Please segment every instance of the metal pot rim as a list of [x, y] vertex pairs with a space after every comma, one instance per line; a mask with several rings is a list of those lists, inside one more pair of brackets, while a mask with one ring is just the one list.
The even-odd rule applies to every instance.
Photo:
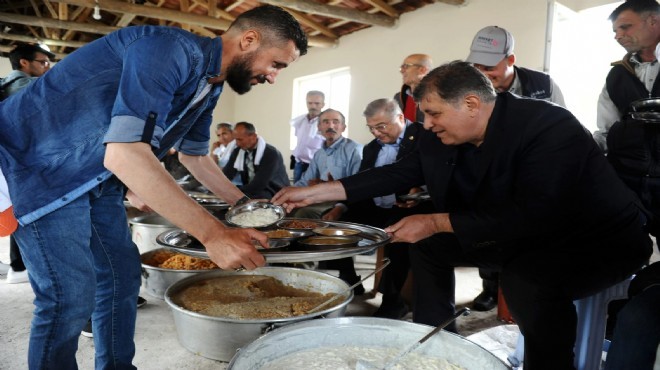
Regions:
[[171, 285], [165, 292], [164, 298], [170, 308], [184, 314], [192, 316], [196, 318], [212, 321], [231, 323], [250, 324], [264, 324], [301, 321], [325, 315], [349, 304], [355, 296], [351, 290], [342, 302], [327, 309], [310, 314], [283, 318], [261, 319], [237, 319], [204, 315], [193, 311], [188, 310], [178, 305], [172, 301], [171, 296], [180, 290], [199, 280], [207, 279], [219, 276], [248, 275], [254, 275], [261, 274], [269, 276], [267, 272], [279, 271], [295, 273], [302, 272], [332, 281], [342, 286], [342, 290], [349, 287], [343, 280], [326, 273], [298, 268], [284, 267], [262, 267], [257, 269], [248, 271], [239, 271], [213, 270], [185, 278]]

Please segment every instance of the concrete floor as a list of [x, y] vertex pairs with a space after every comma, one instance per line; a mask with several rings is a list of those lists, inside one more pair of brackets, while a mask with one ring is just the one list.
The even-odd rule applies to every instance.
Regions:
[[[204, 358], [190, 352], [179, 344], [173, 317], [166, 302], [148, 295], [143, 288], [141, 295], [149, 300], [147, 305], [138, 310], [135, 339], [136, 343], [136, 354], [134, 363], [138, 368], [150, 370], [181, 369], [226, 369], [227, 363]], [[4, 276], [0, 276], [0, 302], [2, 302], [2, 315], [0, 319], [0, 369], [15, 370], [27, 368], [27, 353], [30, 323], [32, 316], [34, 295], [29, 284], [7, 284]], [[457, 304], [466, 306], [481, 290], [481, 281], [475, 268], [462, 268], [457, 270]], [[503, 325], [496, 317], [496, 309], [486, 312], [473, 312], [470, 316], [458, 318], [458, 323], [461, 334], [466, 336]], [[346, 316], [370, 316], [380, 304], [380, 293], [375, 296], [368, 293], [354, 299], [347, 309]], [[79, 369], [94, 369], [94, 347], [92, 339], [81, 336], [77, 356]], [[365, 275], [374, 270], [375, 256], [356, 256], [356, 266], [358, 274]], [[9, 238], [0, 238], [0, 261], [9, 262]], [[488, 336], [476, 336], [482, 345], [500, 349], [504, 346]], [[368, 292], [373, 288], [373, 276], [366, 281], [365, 286]], [[517, 331], [515, 325], [502, 327], [508, 333]], [[505, 334], [506, 340], [514, 341], [516, 337], [510, 338], [513, 334]], [[405, 320], [412, 320], [409, 313]]]

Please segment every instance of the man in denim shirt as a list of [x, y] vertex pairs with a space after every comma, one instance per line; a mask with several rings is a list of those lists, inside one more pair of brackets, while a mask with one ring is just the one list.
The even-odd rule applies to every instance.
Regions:
[[248, 229], [228, 229], [184, 193], [158, 161], [172, 146], [178, 151], [182, 162], [203, 185], [232, 205], [247, 199], [224, 175], [208, 154], [212, 113], [225, 82], [240, 95], [259, 83], [274, 83], [279, 72], [306, 53], [307, 39], [301, 27], [290, 14], [277, 7], [267, 5], [242, 13], [222, 36], [213, 39], [197, 36], [177, 28], [149, 26], [127, 27], [93, 42], [71, 54], [21, 93], [0, 104], [0, 164], [7, 179], [15, 214], [21, 225], [15, 233], [23, 254], [35, 295], [35, 314], [32, 322], [28, 360], [30, 369], [77, 369], [75, 357], [80, 331], [92, 315], [97, 368], [133, 369], [136, 301], [140, 285], [140, 261], [138, 249], [131, 240], [123, 204], [124, 186], [129, 188], [128, 198], [144, 209], [151, 208], [204, 243], [211, 259], [225, 269], [243, 267], [251, 269], [266, 263], [251, 243], [255, 240], [264, 245], [267, 238], [263, 233]]

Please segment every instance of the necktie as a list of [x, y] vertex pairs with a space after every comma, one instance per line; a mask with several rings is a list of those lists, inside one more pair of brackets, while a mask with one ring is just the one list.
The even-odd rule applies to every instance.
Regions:
[[248, 151], [246, 157], [246, 165], [248, 177], [248, 182], [251, 182], [254, 177], [255, 173], [253, 155], [254, 151]]

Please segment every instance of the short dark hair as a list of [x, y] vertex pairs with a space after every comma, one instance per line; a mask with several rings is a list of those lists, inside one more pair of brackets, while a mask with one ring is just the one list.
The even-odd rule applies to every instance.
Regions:
[[232, 23], [228, 29], [228, 31], [234, 28], [243, 31], [250, 29], [256, 29], [265, 37], [265, 41], [277, 44], [283, 41], [293, 41], [301, 56], [307, 53], [308, 42], [306, 34], [296, 19], [282, 8], [275, 6], [266, 4], [247, 11], [239, 15]]
[[437, 93], [442, 99], [451, 104], [453, 104], [468, 94], [476, 94], [483, 102], [491, 102], [496, 99], [497, 94], [490, 80], [481, 72], [470, 63], [458, 60], [443, 65], [434, 69], [424, 77], [414, 91], [414, 97], [416, 101], [420, 101], [426, 95], [430, 93]]
[[54, 58], [55, 54], [52, 53], [35, 44], [19, 44], [9, 53], [9, 57], [11, 65], [13, 70], [21, 70], [20, 60], [23, 59], [30, 61], [34, 61], [36, 57], [36, 53], [42, 53], [46, 55], [50, 58]]
[[238, 122], [234, 125], [234, 129], [235, 129], [239, 127], [243, 127], [245, 131], [246, 134], [256, 134], [256, 130], [255, 126], [251, 123], [244, 121], [240, 121], [242, 122]]
[[227, 128], [229, 130], [233, 130], [232, 124], [227, 122], [221, 122], [216, 125], [216, 130], [217, 130], [221, 128]]
[[630, 10], [639, 15], [644, 16], [644, 13], [651, 13], [656, 14], [660, 13], [660, 5], [657, 1], [653, 0], [628, 0], [620, 5], [612, 12], [608, 18], [610, 21], [614, 22], [623, 11]]

